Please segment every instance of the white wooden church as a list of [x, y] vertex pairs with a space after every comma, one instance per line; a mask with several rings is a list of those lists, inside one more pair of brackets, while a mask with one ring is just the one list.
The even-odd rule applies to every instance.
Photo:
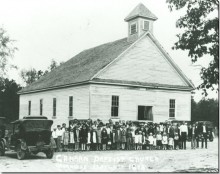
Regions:
[[74, 118], [81, 119], [99, 119], [106, 121], [110, 119], [135, 120], [161, 122], [172, 119], [179, 120], [191, 120], [191, 91], [195, 88], [192, 83], [177, 66], [152, 34], [153, 30], [153, 24], [158, 18], [141, 3], [124, 19], [128, 24], [128, 37], [85, 50], [80, 53], [37, 81], [19, 91], [20, 97], [20, 119], [24, 116], [46, 116], [57, 124], [67, 123]]

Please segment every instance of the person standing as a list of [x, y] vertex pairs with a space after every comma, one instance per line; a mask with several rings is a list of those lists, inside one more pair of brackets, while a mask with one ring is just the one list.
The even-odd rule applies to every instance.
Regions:
[[115, 137], [116, 135], [116, 130], [113, 128], [110, 134], [111, 142], [111, 149], [114, 150], [116, 149], [115, 145], [116, 141]]
[[120, 150], [121, 142], [121, 132], [120, 127], [118, 124], [115, 136], [115, 140], [117, 145], [117, 150]]
[[157, 149], [160, 150], [162, 149], [162, 136], [160, 130], [156, 135], [156, 139]]
[[92, 150], [97, 150], [97, 131], [93, 126], [91, 133], [91, 146]]
[[106, 149], [108, 141], [108, 136], [106, 128], [103, 128], [101, 132], [101, 136], [102, 146], [102, 150], [106, 150], [107, 148]]
[[174, 136], [174, 149], [177, 150], [179, 149], [179, 134], [176, 132]]
[[191, 148], [194, 149], [196, 148], [196, 144], [197, 130], [195, 124], [193, 124], [191, 130], [189, 134], [191, 137]]
[[125, 126], [123, 124], [121, 132], [121, 146], [122, 150], [125, 150], [126, 142], [126, 134], [127, 134]]
[[131, 127], [127, 128], [126, 138], [127, 138], [126, 142], [127, 140], [127, 150], [132, 150], [132, 136]]
[[55, 151], [57, 151], [57, 136], [58, 138], [56, 130], [58, 129], [54, 128], [52, 132], [52, 136], [56, 144], [56, 148]]
[[61, 126], [59, 125], [57, 125], [56, 136], [57, 134], [57, 151], [60, 152], [61, 150], [61, 144], [63, 132], [61, 129]]
[[69, 145], [70, 146], [70, 150], [73, 151], [74, 149], [74, 142], [75, 144], [74, 137], [74, 125], [72, 121], [69, 128], [69, 134], [70, 138], [69, 136], [70, 140]]
[[[61, 128], [62, 134], [62, 139], [63, 141], [63, 137], [65, 130], [66, 132], [66, 125], [67, 124], [63, 123]], [[61, 143], [61, 147], [64, 151], [64, 144], [62, 140]]]
[[196, 148], [199, 148], [199, 145], [200, 133], [201, 132], [199, 128], [198, 122], [196, 122], [195, 125], [195, 129], [196, 135], [195, 133], [196, 144]]
[[97, 150], [99, 150], [100, 152], [101, 148], [101, 142], [102, 144], [101, 138], [102, 140], [101, 135], [101, 128], [99, 125], [97, 128]]
[[174, 137], [174, 128], [172, 122], [171, 124], [168, 130], [170, 131], [168, 131], [169, 133], [169, 137], [175, 138]]
[[74, 136], [75, 140], [74, 139], [75, 143], [75, 150], [78, 151], [79, 150], [80, 136], [80, 129], [79, 125], [76, 125], [74, 132]]
[[204, 146], [204, 140], [205, 142], [205, 147], [207, 150], [207, 140], [208, 136], [207, 138], [208, 128], [205, 122], [203, 122], [202, 129], [202, 136], [203, 134], [202, 143], [202, 149]]
[[111, 142], [111, 129], [109, 123], [106, 123], [106, 129], [108, 138], [107, 141], [107, 150], [110, 150]]
[[92, 128], [93, 127], [89, 126], [87, 134], [87, 151], [91, 150], [90, 149], [91, 141], [92, 134], [91, 136], [92, 132]]
[[69, 132], [67, 127], [63, 133], [63, 137], [62, 135], [63, 140], [62, 138], [63, 146], [63, 150], [64, 152], [68, 151], [69, 139]]
[[86, 150], [86, 146], [88, 135], [88, 133], [87, 128], [85, 123], [84, 125], [83, 123], [82, 128], [80, 131], [80, 136], [79, 134], [81, 146], [81, 150], [84, 151]]
[[180, 132], [182, 144], [182, 149], [186, 149], [186, 143], [188, 132], [188, 130], [187, 123], [183, 122], [183, 123], [180, 127]]

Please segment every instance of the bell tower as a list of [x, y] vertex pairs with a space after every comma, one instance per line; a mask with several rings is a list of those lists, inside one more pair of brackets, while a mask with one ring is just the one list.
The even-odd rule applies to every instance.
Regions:
[[136, 6], [124, 20], [127, 22], [128, 22], [128, 42], [133, 42], [136, 40], [146, 32], [148, 31], [152, 33], [153, 33], [153, 22], [157, 20], [157, 17], [148, 9], [141, 3]]

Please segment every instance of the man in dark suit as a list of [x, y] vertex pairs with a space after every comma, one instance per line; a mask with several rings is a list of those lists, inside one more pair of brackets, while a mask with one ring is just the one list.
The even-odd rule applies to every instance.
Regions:
[[202, 149], [204, 146], [204, 140], [205, 142], [205, 147], [207, 150], [207, 140], [208, 136], [207, 138], [208, 132], [208, 128], [205, 122], [203, 122], [202, 129], [202, 136], [203, 134], [202, 143]]
[[195, 124], [193, 124], [189, 133], [189, 134], [191, 137], [191, 148], [194, 149], [196, 148], [196, 142], [197, 138], [196, 140], [197, 134], [197, 129]]

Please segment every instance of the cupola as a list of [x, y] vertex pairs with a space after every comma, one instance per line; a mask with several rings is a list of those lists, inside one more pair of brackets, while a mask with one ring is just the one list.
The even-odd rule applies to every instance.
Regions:
[[146, 7], [141, 3], [136, 6], [124, 20], [127, 22], [128, 22], [128, 41], [131, 42], [135, 41], [136, 40], [146, 32], [148, 31], [152, 33], [153, 33], [153, 22], [157, 20], [157, 17]]

